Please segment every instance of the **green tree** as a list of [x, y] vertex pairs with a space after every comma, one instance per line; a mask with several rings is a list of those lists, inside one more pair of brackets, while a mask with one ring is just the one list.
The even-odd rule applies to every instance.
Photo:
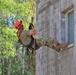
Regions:
[[13, 26], [12, 24], [9, 28], [7, 25], [7, 19], [10, 17], [14, 18], [13, 19], [13, 25], [16, 21], [21, 20], [22, 20], [26, 30], [27, 29], [28, 29], [29, 24], [31, 21], [31, 17], [34, 16], [34, 18], [36, 14], [34, 13], [36, 12], [35, 8], [36, 10], [35, 5], [35, 1], [33, 0], [0, 0], [0, 75], [34, 75], [34, 65], [33, 58], [34, 58], [32, 54], [31, 55], [31, 66], [32, 66], [30, 70], [27, 69], [27, 64], [28, 66], [27, 61], [26, 48], [23, 48], [22, 45], [17, 44], [17, 40], [16, 31]]

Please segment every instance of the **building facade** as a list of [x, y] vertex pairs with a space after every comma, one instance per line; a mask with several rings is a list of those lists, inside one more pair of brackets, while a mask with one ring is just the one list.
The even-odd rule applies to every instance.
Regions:
[[62, 51], [59, 53], [56, 52], [56, 51], [45, 46], [41, 47], [38, 51], [37, 49], [36, 62], [36, 75], [76, 75], [76, 37], [75, 39], [76, 35], [76, 15], [75, 17], [76, 11], [76, 0], [36, 0], [36, 13], [37, 11], [36, 16], [37, 14], [36, 19], [37, 20], [36, 24], [37, 38], [44, 38], [51, 37], [51, 39], [53, 39], [59, 42], [60, 43], [64, 43], [68, 41], [69, 45], [68, 43], [68, 48], [66, 50]]

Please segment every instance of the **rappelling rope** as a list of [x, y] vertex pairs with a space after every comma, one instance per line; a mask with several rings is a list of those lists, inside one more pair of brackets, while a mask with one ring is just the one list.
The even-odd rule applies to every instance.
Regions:
[[[36, 39], [34, 38], [34, 71], [36, 69], [36, 51], [35, 50], [36, 50]], [[27, 52], [28, 53], [28, 69], [30, 69], [30, 52], [28, 48], [28, 52]], [[31, 25], [33, 25], [34, 17], [31, 17]], [[35, 74], [35, 75], [37, 75]], [[31, 26], [32, 27], [32, 26]]]
[[[34, 75], [36, 75], [36, 39], [34, 37]], [[34, 19], [34, 17], [31, 17], [31, 22], [33, 25]]]
[[36, 39], [34, 39], [34, 75], [36, 75]]
[[[34, 37], [34, 75], [36, 75], [36, 39]], [[28, 68], [30, 68], [30, 52], [28, 52]], [[35, 12], [34, 10], [32, 17], [33, 16], [32, 18], [31, 16], [31, 22], [33, 25], [34, 19], [34, 15], [36, 12], [35, 13], [36, 9], [35, 8]], [[35, 4], [31, 7], [34, 8], [33, 6], [37, 6]], [[36, 4], [36, 0], [34, 1]]]
[[[34, 75], [36, 75], [36, 39], [34, 37]], [[34, 19], [34, 17], [31, 17], [31, 22], [33, 25]]]

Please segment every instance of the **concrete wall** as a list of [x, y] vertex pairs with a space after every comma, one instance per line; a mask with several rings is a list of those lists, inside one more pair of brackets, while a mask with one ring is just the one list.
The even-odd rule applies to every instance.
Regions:
[[[51, 37], [51, 38], [60, 42], [61, 43], [63, 43], [62, 38], [63, 40], [62, 33], [65, 31], [61, 29], [65, 26], [65, 17], [64, 13], [73, 8], [74, 8], [74, 22], [75, 20], [74, 25], [74, 36], [76, 37], [76, 15], [75, 17], [76, 13], [76, 0], [36, 0], [37, 6], [37, 12], [36, 16], [37, 15], [36, 19], [37, 21], [36, 25], [37, 29], [36, 27], [37, 34], [37, 38]], [[76, 75], [76, 48], [75, 50], [76, 46], [76, 38], [73, 39], [75, 40], [74, 45], [74, 46], [69, 48], [66, 50], [59, 53], [59, 54], [55, 51], [44, 46], [40, 48], [37, 52], [36, 59], [37, 57], [36, 61], [37, 65], [36, 66], [36, 75]]]

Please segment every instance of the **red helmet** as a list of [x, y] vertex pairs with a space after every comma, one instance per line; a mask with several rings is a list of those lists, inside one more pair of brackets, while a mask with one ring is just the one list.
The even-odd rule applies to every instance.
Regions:
[[15, 28], [19, 30], [20, 27], [23, 26], [22, 23], [22, 21], [19, 21], [15, 23], [14, 26]]

